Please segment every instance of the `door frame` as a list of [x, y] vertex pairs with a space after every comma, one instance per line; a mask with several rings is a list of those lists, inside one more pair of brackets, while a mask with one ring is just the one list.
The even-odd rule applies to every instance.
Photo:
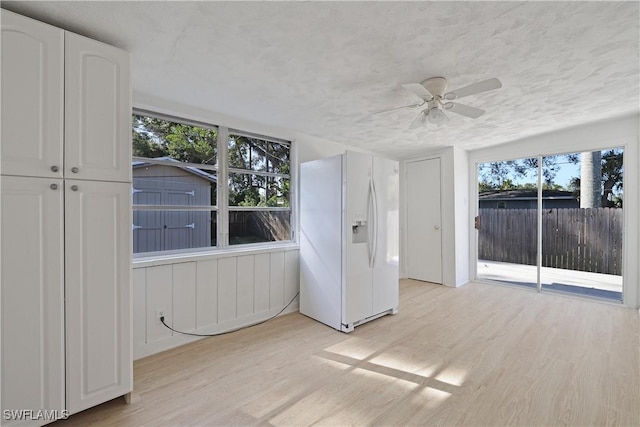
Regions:
[[[607, 138], [601, 129], [593, 139], [588, 138], [589, 132], [580, 132], [584, 138], [579, 141], [575, 138], [552, 135], [544, 135], [525, 139], [509, 144], [471, 152], [469, 160], [469, 211], [471, 225], [478, 214], [478, 183], [477, 168], [480, 163], [530, 157], [541, 157], [574, 152], [594, 151], [622, 147], [624, 151], [623, 164], [624, 168], [625, 208], [623, 212], [623, 305], [638, 309], [640, 292], [638, 281], [638, 262], [637, 257], [639, 228], [637, 222], [639, 203], [640, 184], [637, 170], [640, 165], [638, 149], [638, 137], [615, 137]], [[472, 224], [470, 228], [470, 276], [472, 280], [488, 282], [477, 277], [478, 241], [478, 234]]]

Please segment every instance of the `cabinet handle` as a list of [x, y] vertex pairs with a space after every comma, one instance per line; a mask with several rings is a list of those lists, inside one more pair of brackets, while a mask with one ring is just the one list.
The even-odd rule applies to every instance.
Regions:
[[78, 186], [77, 185], [73, 185], [70, 187], [72, 191], [76, 191], [78, 190]]
[[54, 183], [55, 184], [51, 184], [50, 187], [50, 189], [55, 190], [58, 188], [58, 185]]
[[59, 169], [58, 166], [54, 166], [56, 165], [52, 166], [51, 166], [50, 170], [53, 172], [58, 172]]
[[71, 170], [72, 173], [78, 173], [79, 171], [78, 167], [72, 167]]

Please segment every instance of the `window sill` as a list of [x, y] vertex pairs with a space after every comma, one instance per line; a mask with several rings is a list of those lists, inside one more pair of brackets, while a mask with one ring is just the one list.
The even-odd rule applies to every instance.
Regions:
[[295, 250], [299, 249], [299, 244], [292, 242], [287, 243], [257, 245], [253, 244], [249, 245], [239, 245], [236, 247], [229, 247], [222, 249], [213, 249], [201, 252], [193, 252], [174, 254], [142, 256], [132, 258], [132, 265], [133, 269], [140, 268], [180, 263], [222, 258], [273, 252]]

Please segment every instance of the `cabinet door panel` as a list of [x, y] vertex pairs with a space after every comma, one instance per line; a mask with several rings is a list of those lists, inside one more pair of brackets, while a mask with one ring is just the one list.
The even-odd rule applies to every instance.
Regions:
[[[2, 174], [43, 177], [62, 177], [63, 111], [63, 65], [64, 31], [36, 21], [2, 10], [1, 15], [2, 32], [1, 39], [1, 141]], [[50, 168], [57, 167], [56, 173]]]
[[131, 178], [131, 97], [129, 63], [129, 54], [119, 49], [67, 32], [65, 36], [65, 172], [66, 178], [129, 182]]
[[132, 388], [131, 301], [131, 184], [72, 180], [67, 180], [65, 186], [66, 298], [67, 406], [70, 412], [74, 413], [129, 392]]
[[[63, 196], [62, 181], [58, 179], [15, 177], [2, 177], [1, 247], [1, 305], [1, 348], [2, 410], [64, 410], [64, 337], [63, 286]], [[51, 188], [52, 183], [58, 187]]]

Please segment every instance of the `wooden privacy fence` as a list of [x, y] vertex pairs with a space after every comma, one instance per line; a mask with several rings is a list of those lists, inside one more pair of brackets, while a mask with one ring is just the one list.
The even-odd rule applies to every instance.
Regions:
[[[543, 209], [542, 220], [542, 266], [556, 268], [617, 275], [622, 275], [622, 236], [623, 210], [618, 208], [598, 208], [588, 209], [566, 208], [554, 209]], [[479, 209], [480, 221], [478, 257], [485, 260], [532, 265], [536, 265], [537, 239], [537, 209]]]

